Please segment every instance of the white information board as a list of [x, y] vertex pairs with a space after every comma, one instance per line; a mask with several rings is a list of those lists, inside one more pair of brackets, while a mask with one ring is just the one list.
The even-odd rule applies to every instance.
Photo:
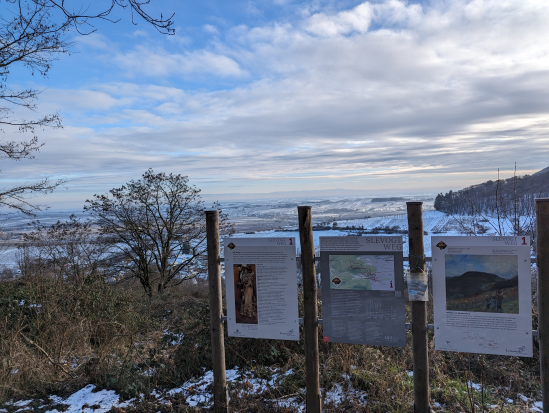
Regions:
[[229, 238], [224, 240], [225, 273], [227, 306], [227, 327], [229, 336], [240, 337], [272, 339], [299, 340], [299, 324], [295, 238]]
[[532, 312], [530, 258], [530, 237], [501, 236], [432, 236], [433, 289], [435, 340], [435, 350], [532, 357]]

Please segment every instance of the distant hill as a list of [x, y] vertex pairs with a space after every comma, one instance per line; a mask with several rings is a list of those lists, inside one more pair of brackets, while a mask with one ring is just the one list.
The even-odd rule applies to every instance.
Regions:
[[510, 216], [516, 213], [523, 216], [530, 214], [533, 210], [535, 197], [549, 197], [549, 166], [532, 175], [526, 175], [486, 182], [468, 187], [454, 192], [450, 190], [448, 193], [437, 195], [434, 204], [435, 210], [452, 214], [471, 215], [482, 213], [494, 214], [499, 212], [503, 216]]
[[544, 174], [549, 173], [549, 167], [547, 167], [533, 174], [532, 176], [540, 175]]
[[389, 197], [387, 198], [373, 198], [371, 202], [373, 203], [390, 202], [404, 201], [405, 199], [406, 198], [398, 197]]
[[506, 279], [495, 274], [483, 272], [469, 271], [457, 277], [446, 278], [446, 294], [447, 300], [453, 300], [485, 293], [507, 288], [510, 288], [518, 286], [518, 276], [510, 279]]

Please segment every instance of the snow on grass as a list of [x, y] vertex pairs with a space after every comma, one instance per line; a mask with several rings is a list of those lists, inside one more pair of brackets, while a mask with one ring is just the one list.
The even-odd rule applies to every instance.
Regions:
[[538, 401], [534, 402], [532, 407], [532, 411], [541, 412], [543, 411], [543, 402], [541, 401]]
[[[352, 385], [350, 378], [347, 374], [342, 374], [342, 378], [346, 381], [346, 391], [341, 383], [334, 383], [331, 389], [325, 393], [325, 396], [323, 401], [325, 405], [333, 404], [334, 407], [337, 407], [341, 404], [346, 400], [355, 400], [361, 404], [365, 404], [368, 402], [366, 401], [368, 394], [361, 390], [355, 389]], [[389, 391], [392, 389], [386, 389]]]
[[482, 387], [481, 384], [478, 384], [471, 381], [468, 382], [469, 387], [475, 390], [476, 391], [481, 391]]
[[211, 403], [212, 393], [208, 392], [207, 389], [213, 382], [213, 371], [208, 371], [201, 377], [196, 379], [192, 379], [186, 382], [180, 387], [170, 390], [165, 394], [168, 396], [183, 395], [189, 405], [194, 407], [199, 406], [204, 406]]
[[[90, 384], [65, 399], [55, 396], [50, 396], [50, 400], [52, 400], [53, 404], [61, 404], [70, 406], [63, 412], [68, 413], [105, 413], [114, 407], [126, 407], [130, 405], [133, 400], [125, 402], [120, 402], [119, 397], [113, 390], [103, 390], [94, 392], [95, 386]], [[60, 413], [57, 409], [47, 410], [47, 413]]]
[[327, 404], [333, 403], [336, 407], [342, 403], [345, 399], [345, 393], [341, 384], [337, 383], [333, 385], [332, 389], [326, 392], [326, 397], [325, 395], [324, 403]]
[[[272, 392], [285, 378], [293, 373], [292, 369], [284, 372], [272, 367], [267, 379], [260, 378], [252, 371], [244, 371], [237, 369], [226, 370], [227, 381], [234, 397], [257, 396], [263, 396], [265, 403], [281, 408], [287, 408], [297, 412], [305, 412], [304, 396], [306, 389], [299, 389], [296, 393], [275, 398]], [[124, 408], [136, 403], [136, 398], [122, 403], [119, 397], [113, 390], [104, 390], [96, 391], [95, 385], [88, 385], [65, 399], [57, 396], [49, 396], [49, 402], [39, 408], [55, 405], [63, 405], [68, 406], [66, 410], [60, 409], [68, 413], [105, 413], [113, 408]], [[158, 402], [169, 405], [171, 397], [182, 397], [190, 407], [210, 407], [213, 402], [212, 386], [213, 382], [213, 371], [205, 371], [202, 376], [189, 380], [179, 387], [163, 392], [153, 391], [150, 395], [156, 398]], [[347, 400], [354, 400], [361, 404], [366, 404], [368, 393], [354, 388], [348, 375], [342, 374], [342, 382], [333, 384], [326, 393], [322, 388], [323, 404], [337, 408]], [[526, 405], [525, 409], [532, 412], [542, 412], [542, 402], [533, 400], [519, 393], [518, 398]], [[9, 402], [5, 405], [20, 409], [14, 411], [24, 412], [28, 410], [33, 400], [23, 400], [14, 402]], [[470, 381], [467, 384], [476, 391], [481, 391], [481, 385]], [[445, 407], [436, 401], [433, 406], [439, 409]], [[56, 408], [45, 413], [61, 413]], [[513, 404], [513, 399], [506, 399], [507, 403]], [[0, 409], [0, 413], [7, 413], [7, 409]], [[410, 371], [406, 374], [411, 377], [414, 373]]]
[[[269, 392], [278, 385], [283, 377], [292, 374], [292, 370], [280, 374], [276, 369], [272, 369], [272, 374], [270, 379], [264, 379], [257, 377], [251, 372], [243, 372], [236, 369], [231, 369], [226, 371], [226, 376], [227, 382], [233, 385], [238, 397], [250, 395], [259, 395]], [[213, 383], [213, 371], [206, 371], [203, 376], [189, 380], [179, 387], [165, 392], [163, 397], [179, 395], [184, 397], [189, 405], [195, 407], [202, 407], [209, 406], [212, 402], [213, 395], [210, 390]]]
[[284, 398], [268, 400], [265, 401], [271, 403], [275, 406], [279, 408], [292, 409], [292, 411], [299, 413], [303, 413], [307, 410], [305, 404], [299, 397], [290, 397], [288, 398]]

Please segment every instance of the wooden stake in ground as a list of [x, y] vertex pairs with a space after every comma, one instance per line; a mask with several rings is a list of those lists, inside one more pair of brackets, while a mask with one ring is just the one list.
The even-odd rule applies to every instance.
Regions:
[[[411, 301], [412, 313], [412, 329], [414, 396], [414, 413], [429, 413], [429, 385], [427, 327], [427, 301]], [[422, 202], [407, 202], [409, 245], [409, 260], [411, 273], [420, 273], [425, 271], [424, 238], [424, 234], [422, 212]]]
[[315, 252], [312, 227], [311, 206], [298, 206], [298, 213], [299, 227], [301, 250], [301, 258], [303, 274], [304, 306], [304, 331], [305, 347], [306, 369], [306, 409], [307, 413], [320, 413], [322, 410], [322, 402], [320, 393], [319, 366], [318, 325], [317, 290], [317, 282], [315, 268]]
[[536, 199], [537, 239], [537, 256], [538, 278], [538, 315], [539, 337], [541, 383], [543, 406], [543, 413], [549, 413], [549, 198]]
[[214, 378], [214, 413], [228, 413], [228, 396], [226, 382], [225, 349], [224, 348], [224, 328], [222, 322], [222, 292], [220, 262], [219, 218], [217, 209], [212, 211], [206, 211], [206, 225], [208, 268], [209, 295], [210, 313], [210, 323], [212, 350], [212, 358]]

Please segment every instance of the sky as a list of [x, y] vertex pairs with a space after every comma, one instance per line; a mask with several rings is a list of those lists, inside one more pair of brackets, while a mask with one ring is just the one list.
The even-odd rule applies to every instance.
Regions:
[[[542, 0], [486, 0], [380, 1], [206, 0], [153, 0], [146, 10], [153, 15], [175, 13], [175, 36], [163, 35], [137, 18], [134, 26], [128, 10], [116, 10], [119, 23], [94, 22], [95, 33], [85, 36], [75, 34], [73, 51], [54, 62], [47, 78], [32, 75], [24, 66], [12, 66], [9, 81], [12, 88], [42, 88], [38, 114], [60, 111], [65, 128], [36, 131], [40, 140], [46, 143], [34, 159], [15, 162], [3, 159], [1, 167], [4, 186], [48, 176], [68, 179], [67, 186], [40, 200], [56, 207], [80, 207], [86, 199], [140, 177], [147, 169], [184, 174], [206, 194], [259, 194], [273, 192], [296, 194], [305, 190], [359, 191], [368, 194], [405, 194], [454, 190], [491, 179], [511, 176], [516, 161], [519, 174], [532, 173], [549, 165], [549, 2]], [[30, 137], [5, 128], [2, 139], [13, 140]]]
[[508, 279], [518, 276], [518, 259], [516, 255], [459, 255], [445, 254], [445, 273], [447, 278], [459, 276], [470, 271], [482, 272], [495, 274], [503, 278]]

